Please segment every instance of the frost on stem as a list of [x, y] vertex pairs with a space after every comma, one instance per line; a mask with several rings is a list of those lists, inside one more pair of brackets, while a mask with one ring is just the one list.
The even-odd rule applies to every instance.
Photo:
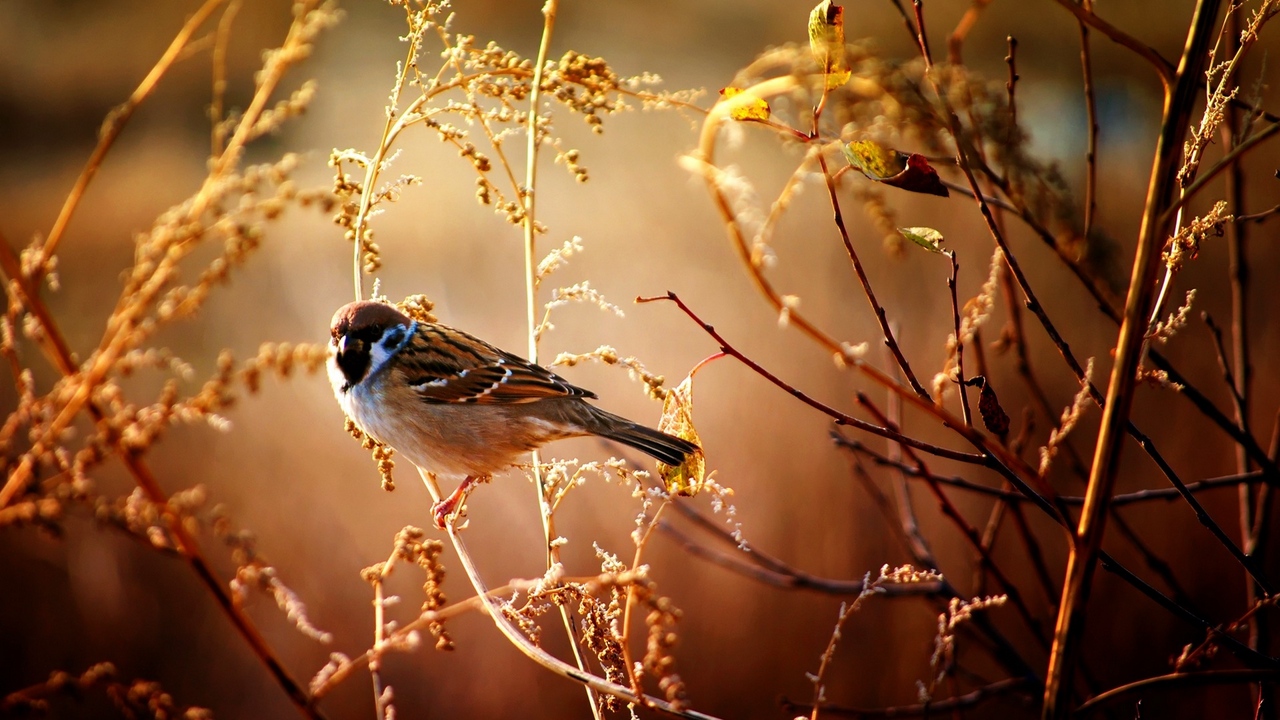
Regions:
[[1091, 396], [1089, 390], [1094, 363], [1094, 358], [1089, 358], [1086, 364], [1080, 389], [1074, 398], [1073, 403], [1063, 411], [1059, 425], [1051, 431], [1046, 445], [1040, 449], [1040, 462], [1038, 470], [1039, 474], [1042, 478], [1046, 476], [1052, 462], [1057, 456], [1060, 446], [1066, 441], [1067, 437], [1074, 428], [1090, 403]]
[[931, 702], [936, 687], [954, 667], [956, 644], [956, 630], [959, 625], [970, 620], [975, 612], [1001, 606], [1007, 601], [1007, 595], [997, 595], [964, 600], [955, 597], [951, 598], [946, 611], [939, 614], [937, 632], [935, 639], [935, 649], [929, 661], [933, 674], [928, 684], [917, 682], [918, 698], [921, 703]]

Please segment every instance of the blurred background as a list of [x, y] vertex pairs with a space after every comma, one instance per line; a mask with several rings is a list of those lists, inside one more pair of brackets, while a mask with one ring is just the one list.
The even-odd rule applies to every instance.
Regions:
[[[744, 352], [806, 392], [851, 412], [856, 389], [884, 396], [778, 320], [750, 285], [702, 185], [675, 162], [696, 145], [697, 116], [639, 111], [606, 118], [603, 136], [562, 111], [556, 124], [591, 173], [584, 185], [543, 156], [537, 216], [550, 227], [544, 250], [580, 235], [587, 250], [552, 278], [552, 287], [586, 280], [627, 312], [621, 319], [585, 305], [561, 308], [542, 344], [544, 357], [610, 344], [675, 382], [716, 347], [670, 304], [631, 305], [634, 297], [675, 291]], [[372, 644], [372, 592], [358, 572], [386, 557], [401, 526], [429, 526], [430, 498], [404, 466], [395, 493], [382, 492], [369, 454], [348, 438], [325, 376], [270, 382], [230, 410], [231, 430], [179, 427], [148, 458], [169, 493], [202, 483], [308, 606], [311, 620], [336, 638], [329, 647], [305, 638], [261, 595], [249, 610], [293, 674], [305, 682], [337, 651], [356, 656]], [[28, 528], [0, 529], [0, 695], [106, 659], [126, 676], [158, 680], [180, 703], [210, 707], [218, 717], [283, 717], [295, 711], [187, 567], [72, 513], [60, 537]], [[132, 92], [197, 4], [186, 0], [8, 0], [0, 4], [0, 229], [15, 247], [47, 231], [94, 144], [103, 116]], [[829, 438], [829, 422], [729, 359], [698, 375], [696, 418], [715, 478], [730, 488], [745, 538], [800, 569], [828, 578], [850, 579], [909, 559]], [[784, 717], [780, 697], [804, 702], [843, 598], [767, 587], [694, 557], [660, 534], [645, 553], [659, 587], [684, 612], [676, 656], [694, 708], [723, 717]], [[75, 350], [95, 347], [132, 259], [133, 235], [195, 190], [206, 171], [210, 71], [207, 51], [176, 65], [116, 142], [59, 249], [62, 291], [45, 295]], [[377, 275], [387, 296], [427, 293], [441, 319], [519, 353], [526, 343], [520, 231], [474, 201], [473, 171], [430, 132], [407, 132], [393, 171], [424, 178], [372, 222], [386, 265]], [[706, 88], [704, 108], [741, 68], [767, 47], [804, 41], [810, 1], [562, 2], [551, 56], [569, 49], [605, 57], [619, 74], [658, 73], [665, 89]], [[351, 298], [350, 248], [326, 213], [293, 209], [267, 230], [263, 247], [194, 321], [171, 326], [156, 340], [195, 365], [194, 392], [223, 347], [249, 358], [263, 341], [325, 342], [331, 313]], [[315, 77], [320, 95], [305, 116], [253, 146], [251, 163], [302, 152], [301, 187], [331, 186], [330, 149], [375, 150], [405, 31], [402, 11], [371, 0], [345, 2], [345, 18], [287, 84]], [[472, 612], [449, 623], [458, 650], [390, 655], [383, 672], [405, 717], [590, 717], [580, 688], [537, 669], [497, 634], [486, 617]], [[1080, 197], [1086, 136], [1076, 23], [1056, 3], [995, 0], [972, 31], [963, 56], [970, 67], [1003, 82], [1006, 35], [1018, 38], [1018, 117], [1042, 159], [1055, 160]], [[1127, 278], [1160, 114], [1159, 81], [1145, 64], [1095, 33], [1093, 45], [1101, 134], [1098, 227], [1121, 245], [1119, 275]], [[937, 611], [923, 599], [873, 599], [847, 625], [826, 685], [832, 703], [869, 707], [915, 703], [917, 680], [927, 680]], [[838, 337], [878, 347], [879, 330], [844, 255], [822, 188], [810, 183], [773, 240], [780, 261], [771, 276], [783, 292], [800, 294], [806, 315]], [[849, 194], [844, 214], [913, 368], [926, 380], [941, 368], [951, 327], [944, 261], [919, 251], [891, 258]], [[1202, 635], [1100, 571], [1089, 612], [1085, 659], [1098, 689], [1169, 671], [1171, 659]], [[1244, 612], [1244, 575], [1180, 501], [1125, 509], [1133, 529], [1166, 558], [1198, 607], [1216, 623]], [[489, 583], [542, 575], [544, 555], [534, 490], [512, 472], [472, 496], [467, 538]], [[1038, 294], [1080, 358], [1097, 357], [1096, 381], [1104, 384], [1115, 330], [1039, 241], [1018, 227], [1011, 239]], [[1233, 448], [1186, 400], [1144, 386], [1134, 414], [1186, 481], [1234, 472]], [[592, 544], [629, 559], [635, 502], [618, 486], [590, 481], [556, 514], [570, 575], [598, 572]], [[1280, 258], [1266, 225], [1251, 227], [1255, 424], [1264, 447], [1280, 392], [1269, 370], [1279, 350], [1268, 271]], [[902, 225], [936, 226], [961, 257], [961, 301], [985, 281], [991, 240], [965, 200], [889, 193]], [[290, 20], [289, 2], [245, 3], [230, 44], [228, 106], [244, 104], [262, 51], [278, 44]], [[454, 29], [534, 57], [542, 25], [539, 2], [457, 1]], [[1192, 2], [1185, 0], [1098, 3], [1100, 13], [1174, 59], [1181, 49]], [[661, 409], [617, 368], [583, 365], [561, 374], [599, 394], [602, 407], [656, 425]], [[768, 204], [800, 157], [764, 131], [748, 128], [744, 145], [723, 158], [742, 165]], [[891, 2], [857, 2], [845, 9], [849, 40], [868, 38], [889, 58], [911, 59], [916, 53]], [[1244, 717], [1253, 712], [1247, 689], [1172, 692], [1143, 703], [1153, 717]], [[1167, 355], [1229, 414], [1229, 399], [1204, 325], [1196, 320], [1167, 347]], [[1197, 307], [1229, 323], [1225, 243], [1209, 243], [1178, 280], [1173, 297], [1198, 287]], [[922, 488], [916, 506], [943, 569], [963, 594], [973, 591], [973, 555]], [[1041, 330], [1027, 322], [1031, 358], [1055, 406], [1068, 405], [1078, 386]], [[1258, 211], [1276, 204], [1276, 152], [1266, 147], [1249, 158], [1248, 209]], [[321, 704], [332, 718], [371, 717], [368, 675], [358, 671]], [[1008, 358], [988, 351], [992, 381], [1018, 428], [1027, 399]], [[1129, 444], [1117, 491], [1164, 486], [1150, 462]], [[934, 0], [926, 8], [937, 55], [969, 2]], [[1047, 660], [1008, 607], [989, 613], [1037, 669]], [[390, 588], [405, 599], [390, 615], [408, 622], [421, 601], [421, 575], [402, 567]], [[1034, 591], [1025, 551], [1009, 531], [995, 555]], [[1031, 715], [1035, 707], [1015, 694], [965, 713], [972, 718]], [[1057, 581], [1067, 552], [1060, 532], [1033, 518]], [[1210, 513], [1235, 534], [1235, 490], [1202, 495]], [[553, 446], [558, 456], [602, 460], [611, 450], [590, 440]], [[55, 716], [86, 717], [112, 713], [104, 700], [57, 703]], [[131, 481], [110, 461], [96, 477], [103, 494], [128, 494]], [[956, 493], [953, 499], [974, 525], [985, 523], [990, 500]], [[450, 550], [445, 590], [453, 601], [472, 594]], [[1000, 671], [961, 638], [961, 659], [993, 681]], [[1098, 412], [1091, 407], [1073, 439], [1088, 460]], [[957, 446], [946, 432], [908, 414], [909, 432]], [[1056, 612], [1041, 593], [1025, 592], [1034, 611], [1050, 629]], [[203, 540], [224, 578], [235, 566], [213, 536]], [[932, 468], [995, 485], [995, 476], [937, 461]], [[1106, 546], [1131, 567], [1142, 568], [1130, 546], [1110, 533]], [[554, 620], [545, 635], [550, 650], [564, 654], [563, 634]], [[139, 400], [153, 396], [159, 381], [145, 373], [136, 382]], [[1032, 447], [1042, 445], [1055, 418], [1038, 417]], [[1257, 52], [1241, 83], [1251, 89], [1262, 66]], [[1005, 319], [1002, 303], [988, 326], [989, 341]], [[46, 368], [36, 382], [46, 392], [55, 375]], [[0, 409], [17, 402], [5, 383]]]

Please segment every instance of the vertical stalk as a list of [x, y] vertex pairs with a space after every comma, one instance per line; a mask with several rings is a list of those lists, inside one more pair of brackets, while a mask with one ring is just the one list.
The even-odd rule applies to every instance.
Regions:
[[1164, 230], [1160, 215], [1169, 205], [1176, 182], [1176, 170], [1221, 0], [1199, 0], [1194, 12], [1173, 89], [1165, 95], [1160, 133], [1155, 153], [1126, 303], [1086, 495], [1077, 531], [1073, 539], [1046, 680], [1042, 719], [1053, 720], [1067, 717], [1070, 711], [1072, 679], [1079, 655], [1087, 603], [1105, 529], [1108, 508], [1119, 464], [1120, 453], [1136, 384], [1136, 373], [1153, 301]]
[[[1228, 258], [1231, 300], [1231, 361], [1234, 390], [1237, 400], [1235, 421], [1243, 433], [1249, 426], [1250, 391], [1252, 370], [1249, 354], [1247, 294], [1248, 290], [1247, 246], [1247, 223], [1233, 222], [1227, 225]], [[1242, 550], [1252, 558], [1258, 549], [1253, 531], [1256, 511], [1252, 489], [1248, 484], [1238, 487], [1238, 511]], [[1241, 161], [1237, 158], [1226, 171], [1225, 190], [1229, 213], [1238, 216], [1246, 213], [1244, 198], [1244, 174]], [[1228, 102], [1222, 129], [1223, 153], [1230, 154], [1237, 144], [1237, 134], [1240, 130], [1238, 109]], [[1266, 683], [1259, 683], [1256, 688], [1259, 717], [1268, 720], [1276, 718], [1275, 691]], [[1227, 56], [1234, 57], [1240, 49], [1241, 13], [1228, 10], [1226, 37]], [[1248, 646], [1252, 649], [1266, 653], [1263, 642], [1268, 630], [1266, 613], [1258, 613], [1249, 624]], [[1245, 473], [1251, 471], [1252, 463], [1244, 444], [1236, 444], [1236, 473]], [[1252, 608], [1258, 600], [1259, 589], [1255, 581], [1246, 574], [1246, 605]]]
[[[558, 0], [547, 0], [543, 6], [544, 26], [530, 92], [530, 105], [527, 120], [526, 171], [524, 187], [520, 189], [524, 210], [524, 253], [526, 296], [526, 317], [528, 337], [528, 360], [538, 363], [537, 302], [537, 285], [535, 201], [536, 195], [537, 157], [540, 144], [538, 133], [542, 80], [559, 4]], [[553, 514], [547, 495], [545, 481], [540, 469], [540, 457], [538, 451], [533, 451], [531, 458], [543, 529], [548, 570], [560, 561], [558, 547], [551, 542], [556, 537]], [[577, 667], [585, 672], [585, 665], [574, 624], [569, 608], [563, 604], [558, 604]], [[588, 684], [585, 689], [593, 716], [597, 720], [601, 720], [600, 707], [594, 691]]]

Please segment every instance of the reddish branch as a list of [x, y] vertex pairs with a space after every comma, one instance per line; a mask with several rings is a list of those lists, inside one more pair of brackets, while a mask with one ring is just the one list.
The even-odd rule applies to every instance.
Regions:
[[[315, 719], [324, 717], [301, 686], [289, 673], [254, 624], [231, 597], [224, 582], [216, 576], [195, 538], [168, 504], [168, 497], [139, 455], [117, 443], [116, 452], [147, 499], [161, 509], [176, 549], [196, 574], [240, 635], [263, 663], [303, 716]], [[0, 268], [9, 281], [7, 285], [21, 296], [10, 301], [21, 303], [41, 325], [48, 341], [45, 347], [49, 359], [64, 377], [71, 377], [80, 371], [73, 361], [66, 341], [42, 300], [33, 290], [7, 240], [0, 234]], [[95, 422], [102, 422], [106, 416], [96, 403], [86, 405]]]

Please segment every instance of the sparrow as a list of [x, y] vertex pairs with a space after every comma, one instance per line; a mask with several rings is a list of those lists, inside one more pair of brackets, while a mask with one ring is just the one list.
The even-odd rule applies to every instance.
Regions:
[[550, 371], [462, 331], [441, 324], [414, 320], [384, 302], [359, 301], [341, 307], [332, 318], [327, 370], [336, 397], [344, 412], [364, 434], [396, 450], [420, 469], [439, 478], [460, 479], [457, 490], [432, 508], [436, 525], [444, 529], [474, 485], [516, 462], [518, 457], [552, 441], [577, 436], [596, 435], [633, 447], [668, 465], [678, 466], [700, 448], [692, 442], [633, 422], [587, 403], [597, 395], [571, 384]]

